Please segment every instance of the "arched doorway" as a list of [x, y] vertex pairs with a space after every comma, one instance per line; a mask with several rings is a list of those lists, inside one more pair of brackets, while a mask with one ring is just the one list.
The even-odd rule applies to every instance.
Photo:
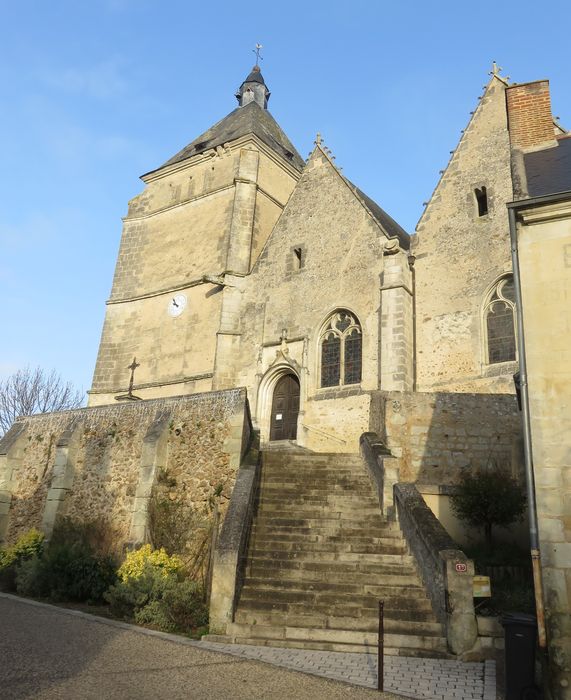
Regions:
[[275, 385], [272, 401], [272, 407], [270, 419], [270, 440], [295, 440], [297, 437], [297, 425], [300, 402], [300, 384], [298, 378], [294, 375], [289, 373], [282, 376]]

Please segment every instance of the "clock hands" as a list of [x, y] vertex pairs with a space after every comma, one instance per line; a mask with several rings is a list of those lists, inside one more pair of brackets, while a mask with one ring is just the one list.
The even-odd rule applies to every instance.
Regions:
[[175, 297], [174, 299], [173, 297], [172, 302], [175, 307], [179, 307], [179, 304], [177, 303]]

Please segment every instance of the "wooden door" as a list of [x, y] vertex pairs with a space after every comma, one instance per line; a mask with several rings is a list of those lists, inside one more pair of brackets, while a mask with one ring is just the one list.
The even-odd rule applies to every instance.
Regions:
[[280, 378], [275, 387], [272, 404], [270, 435], [270, 440], [295, 440], [297, 436], [297, 423], [299, 410], [300, 394], [300, 385], [298, 380], [294, 375], [288, 374]]

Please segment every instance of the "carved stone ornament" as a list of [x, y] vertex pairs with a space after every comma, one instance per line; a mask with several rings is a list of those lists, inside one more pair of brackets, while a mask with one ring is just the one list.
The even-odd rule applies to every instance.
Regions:
[[399, 244], [397, 239], [389, 239], [385, 244], [383, 251], [383, 255], [393, 255], [399, 252], [400, 248], [399, 249]]

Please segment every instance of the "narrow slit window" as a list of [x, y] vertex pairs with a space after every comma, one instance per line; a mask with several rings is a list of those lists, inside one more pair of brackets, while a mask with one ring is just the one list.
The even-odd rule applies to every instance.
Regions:
[[488, 199], [485, 185], [480, 188], [475, 188], [475, 195], [477, 204], [478, 216], [480, 217], [484, 216], [488, 214]]
[[301, 247], [297, 247], [299, 248], [294, 248], [294, 261], [295, 269], [299, 270], [302, 268], [303, 264], [303, 252]]

